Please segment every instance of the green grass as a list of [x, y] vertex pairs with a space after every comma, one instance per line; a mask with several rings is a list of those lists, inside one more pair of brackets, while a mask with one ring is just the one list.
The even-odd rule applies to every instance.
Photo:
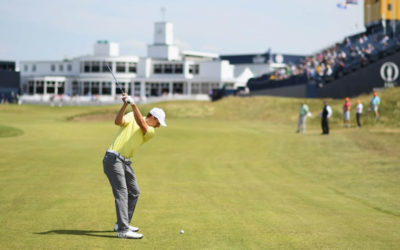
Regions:
[[[25, 132], [19, 137], [1, 137], [0, 178], [0, 249], [282, 249], [397, 249], [400, 244], [400, 122], [399, 105], [400, 89], [391, 89], [382, 93], [381, 119], [377, 122], [365, 114], [362, 128], [341, 129], [341, 100], [329, 100], [334, 111], [330, 136], [321, 136], [320, 120], [315, 117], [322, 107], [322, 100], [306, 100], [314, 116], [308, 120], [307, 132], [303, 135], [295, 133], [300, 99], [262, 97], [248, 98], [227, 98], [215, 103], [203, 102], [172, 102], [156, 104], [166, 110], [168, 127], [159, 129], [155, 138], [140, 149], [135, 160], [134, 168], [142, 192], [134, 218], [134, 225], [139, 226], [145, 237], [141, 240], [118, 240], [112, 230], [115, 219], [115, 210], [111, 189], [102, 169], [102, 158], [117, 130], [112, 119], [120, 107], [56, 107], [0, 105], [0, 119], [5, 126], [17, 128]], [[75, 118], [84, 115], [96, 115], [96, 119], [87, 121]], [[145, 105], [141, 107], [143, 113], [147, 112], [153, 105]], [[366, 106], [370, 96], [360, 96]], [[182, 236], [179, 232], [182, 228], [186, 231]], [[97, 119], [102, 116], [108, 120]]]
[[23, 131], [20, 129], [12, 127], [0, 125], [0, 138], [3, 137], [11, 137], [18, 136], [23, 134]]

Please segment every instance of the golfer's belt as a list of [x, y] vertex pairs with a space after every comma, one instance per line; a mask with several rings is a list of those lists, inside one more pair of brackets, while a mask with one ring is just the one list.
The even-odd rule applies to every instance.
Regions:
[[131, 160], [128, 158], [123, 157], [122, 155], [115, 151], [111, 150], [108, 150], [105, 152], [110, 153], [118, 157], [120, 160], [129, 164], [131, 164]]

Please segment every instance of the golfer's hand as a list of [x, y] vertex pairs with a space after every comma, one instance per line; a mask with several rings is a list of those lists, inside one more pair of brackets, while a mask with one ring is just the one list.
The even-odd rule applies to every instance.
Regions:
[[134, 104], [134, 100], [129, 96], [125, 93], [122, 94], [122, 99], [125, 104]]

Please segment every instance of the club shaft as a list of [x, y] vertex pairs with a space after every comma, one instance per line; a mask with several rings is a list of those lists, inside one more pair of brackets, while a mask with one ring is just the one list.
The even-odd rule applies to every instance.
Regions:
[[123, 94], [125, 91], [123, 91], [122, 87], [121, 87], [112, 71], [108, 64], [106, 64], [106, 65], [108, 69], [112, 75], [114, 79], [115, 82]]

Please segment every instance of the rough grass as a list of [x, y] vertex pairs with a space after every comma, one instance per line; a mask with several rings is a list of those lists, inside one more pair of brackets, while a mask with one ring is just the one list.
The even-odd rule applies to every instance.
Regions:
[[[118, 240], [112, 231], [115, 215], [114, 203], [108, 181], [103, 173], [101, 161], [105, 150], [111, 142], [117, 129], [109, 119], [118, 111], [119, 106], [101, 107], [84, 107], [0, 106], [0, 119], [5, 126], [21, 128], [24, 132], [22, 136], [1, 138], [0, 177], [0, 249], [282, 249], [397, 249], [400, 244], [400, 154], [400, 136], [398, 106], [399, 89], [391, 89], [382, 93], [381, 119], [377, 122], [365, 116], [363, 128], [341, 129], [341, 100], [330, 100], [335, 113], [331, 123], [332, 134], [321, 137], [319, 119], [315, 117], [322, 107], [322, 100], [306, 100], [315, 116], [308, 120], [307, 134], [295, 134], [300, 99], [259, 97], [255, 98], [227, 98], [215, 103], [203, 102], [174, 102], [156, 104], [166, 110], [168, 127], [157, 130], [157, 136], [139, 150], [134, 167], [142, 192], [134, 218], [134, 224], [140, 227], [145, 236], [142, 240]], [[153, 105], [145, 105], [140, 108], [145, 114]], [[361, 96], [365, 105], [369, 100], [369, 96]], [[179, 233], [182, 228], [186, 231], [183, 235]], [[96, 115], [96, 119], [90, 119], [91, 115]]]

